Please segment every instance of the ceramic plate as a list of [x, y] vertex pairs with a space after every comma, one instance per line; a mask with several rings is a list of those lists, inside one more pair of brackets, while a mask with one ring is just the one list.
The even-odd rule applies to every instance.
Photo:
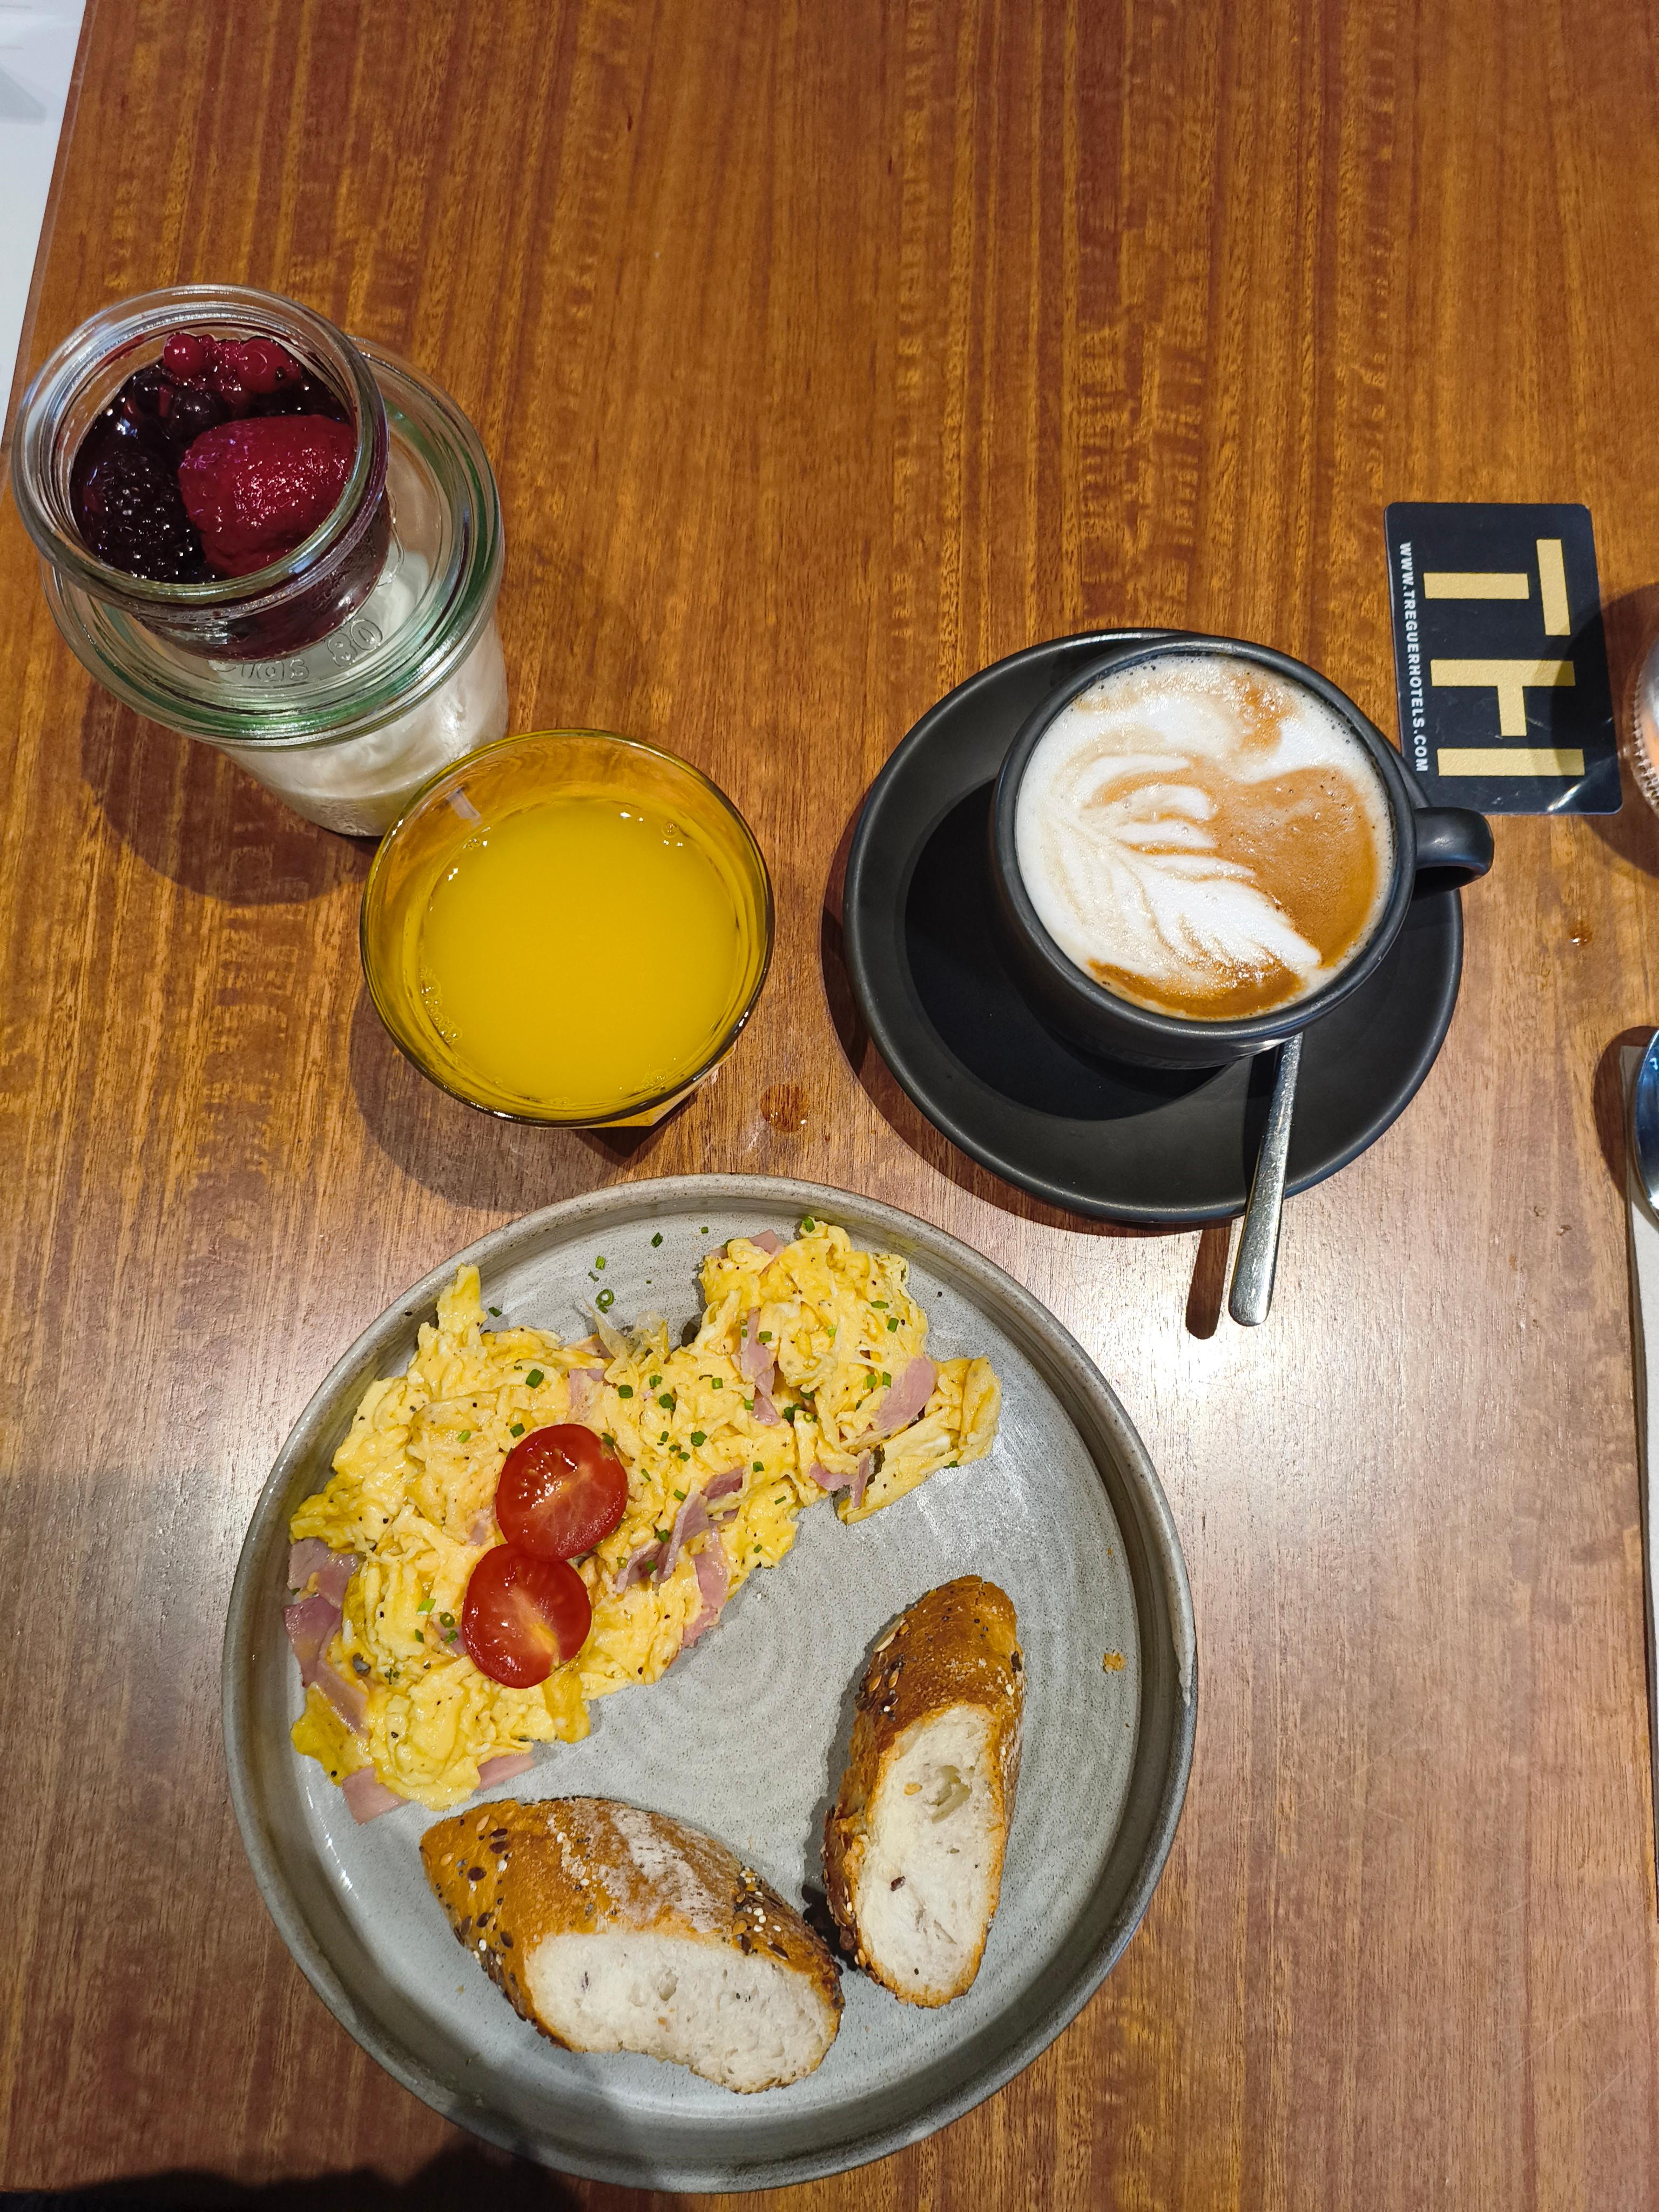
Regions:
[[[923, 1222], [868, 1200], [809, 1183], [710, 1176], [627, 1185], [567, 1202], [500, 1230], [434, 1270], [370, 1328], [328, 1376], [289, 1439], [263, 1492], [238, 1565], [223, 1652], [224, 1717], [233, 1796], [256, 1879], [297, 1961], [340, 2021], [392, 2074], [452, 2119], [516, 2152], [584, 2176], [646, 2188], [744, 2190], [799, 2182], [874, 2159], [928, 2134], [1006, 2081], [1048, 2045], [1094, 1991], [1140, 1920], [1167, 1854], [1186, 1785], [1194, 1730], [1194, 1622], [1179, 1541], [1151, 1463], [1122, 1407], [1076, 1343], [1025, 1291], [981, 1256]], [[654, 1308], [677, 1326], [701, 1313], [695, 1272], [709, 1249], [738, 1231], [791, 1232], [806, 1212], [843, 1224], [857, 1243], [905, 1253], [936, 1354], [985, 1353], [1003, 1381], [1002, 1434], [987, 1460], [946, 1472], [854, 1529], [823, 1504], [803, 1515], [794, 1550], [742, 1589], [719, 1625], [656, 1685], [596, 1702], [585, 1742], [546, 1747], [533, 1769], [490, 1795], [607, 1795], [682, 1816], [722, 1838], [793, 1901], [820, 1882], [817, 1845], [850, 1735], [854, 1692], [871, 1648], [898, 1612], [931, 1587], [966, 1571], [996, 1579], [1014, 1599], [1029, 1671], [1024, 1760], [998, 1914], [972, 1990], [937, 2012], [908, 2007], [850, 1971], [840, 2036], [817, 2073], [786, 2088], [739, 2097], [643, 2057], [565, 2053], [520, 2021], [458, 1945], [423, 1877], [416, 1844], [433, 1816], [414, 1804], [358, 1829], [336, 1788], [288, 1741], [301, 1696], [283, 1628], [289, 1516], [322, 1482], [366, 1382], [403, 1368], [459, 1259], [475, 1261], [502, 1321], [585, 1335], [592, 1259], [603, 1252], [618, 1317]]]
[[[994, 908], [987, 844], [992, 785], [1025, 716], [1048, 695], [1112, 647], [1172, 632], [1104, 631], [1032, 647], [976, 673], [933, 708], [901, 742], [867, 796], [849, 854], [844, 904], [845, 956], [858, 1006], [884, 1060], [921, 1112], [972, 1158], [1053, 1205], [1088, 1215], [1133, 1223], [1195, 1224], [1229, 1218], [1243, 1210], [1278, 1062], [1272, 1054], [1216, 1070], [1158, 1071], [1095, 1059], [1053, 1035], [1027, 1004], [1006, 957]], [[1422, 877], [1398, 940], [1374, 976], [1304, 1034], [1286, 1187], [1294, 1194], [1339, 1170], [1376, 1140], [1406, 1108], [1437, 1054], [1452, 1018], [1461, 974], [1462, 929], [1459, 892]]]

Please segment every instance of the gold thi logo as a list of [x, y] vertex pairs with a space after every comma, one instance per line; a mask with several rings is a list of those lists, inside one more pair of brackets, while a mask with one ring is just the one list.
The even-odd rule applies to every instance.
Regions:
[[[1526, 693], [1530, 689], [1571, 689], [1576, 682], [1572, 659], [1544, 653], [1520, 657], [1431, 658], [1430, 682], [1436, 688], [1476, 688], [1495, 692], [1498, 735], [1504, 738], [1524, 738], [1528, 730]], [[1442, 776], [1583, 775], [1585, 757], [1581, 748], [1501, 746], [1438, 748], [1437, 765]], [[1532, 599], [1533, 571], [1525, 569], [1491, 571], [1424, 570], [1420, 579], [1422, 597], [1429, 600], [1528, 601]], [[1562, 540], [1542, 537], [1535, 541], [1540, 645], [1571, 638], [1571, 626]]]

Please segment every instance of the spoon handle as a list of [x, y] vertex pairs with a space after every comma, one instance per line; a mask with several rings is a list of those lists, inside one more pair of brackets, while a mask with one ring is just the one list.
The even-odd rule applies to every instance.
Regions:
[[1273, 1092], [1255, 1170], [1237, 1256], [1228, 1308], [1234, 1322], [1245, 1327], [1257, 1326], [1267, 1319], [1273, 1290], [1289, 1145], [1303, 1035], [1297, 1031], [1280, 1047]]

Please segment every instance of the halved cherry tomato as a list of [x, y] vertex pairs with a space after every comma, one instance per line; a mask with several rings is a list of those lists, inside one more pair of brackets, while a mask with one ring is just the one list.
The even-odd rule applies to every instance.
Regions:
[[592, 1430], [580, 1424], [562, 1424], [534, 1430], [508, 1452], [499, 1479], [495, 1504], [496, 1519], [507, 1540], [545, 1559], [570, 1559], [586, 1553], [617, 1527], [627, 1507], [628, 1490], [625, 1472]]
[[488, 1549], [475, 1565], [464, 1598], [461, 1621], [462, 1640], [473, 1663], [489, 1678], [515, 1688], [532, 1686], [545, 1679], [555, 1663], [573, 1659], [587, 1638], [592, 1618], [591, 1599], [580, 1575], [566, 1561], [541, 1558], [510, 1543]]

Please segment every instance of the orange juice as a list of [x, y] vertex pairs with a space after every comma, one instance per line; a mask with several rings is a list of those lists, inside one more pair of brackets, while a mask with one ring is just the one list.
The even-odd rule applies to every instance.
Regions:
[[734, 1039], [758, 995], [770, 958], [773, 905], [765, 864], [745, 823], [719, 789], [690, 764], [651, 745], [596, 731], [551, 731], [504, 739], [455, 763], [426, 786], [378, 852], [365, 892], [361, 931], [365, 971], [376, 1009], [399, 1046], [437, 1084], [483, 1109], [544, 1122], [599, 1125], [654, 1120], [714, 1066]]
[[665, 812], [638, 801], [586, 795], [532, 805], [468, 838], [433, 888], [421, 933], [421, 990], [433, 1024], [459, 1060], [506, 1091], [568, 1111], [670, 1090], [714, 1050], [732, 1018], [745, 973], [747, 948], [728, 886], [702, 843]]

